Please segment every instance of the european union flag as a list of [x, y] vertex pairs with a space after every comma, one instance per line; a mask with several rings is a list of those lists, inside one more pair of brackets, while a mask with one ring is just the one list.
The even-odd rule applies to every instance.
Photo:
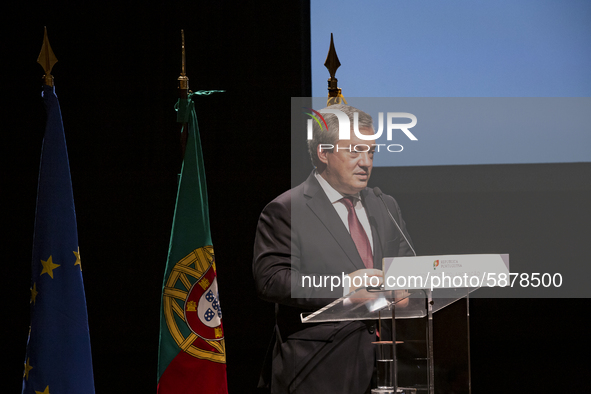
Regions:
[[67, 151], [59, 104], [53, 87], [44, 85], [43, 96], [47, 111], [47, 122], [42, 150], [39, 176], [32, 261], [31, 302], [31, 324], [25, 361], [22, 394], [60, 394], [65, 393], [88, 394], [94, 393], [94, 386], [89, 333], [76, 221]]

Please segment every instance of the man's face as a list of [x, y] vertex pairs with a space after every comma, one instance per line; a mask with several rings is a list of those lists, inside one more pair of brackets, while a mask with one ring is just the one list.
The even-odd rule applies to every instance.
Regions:
[[[326, 164], [326, 170], [321, 174], [333, 188], [343, 194], [355, 194], [362, 190], [366, 187], [370, 177], [373, 165], [374, 147], [375, 140], [363, 140], [357, 137], [351, 129], [351, 140], [338, 140], [339, 148], [337, 152], [336, 146], [332, 151], [323, 150], [318, 152], [319, 160]], [[371, 128], [360, 127], [360, 133], [366, 135], [375, 134]], [[354, 150], [357, 144], [357, 151]]]

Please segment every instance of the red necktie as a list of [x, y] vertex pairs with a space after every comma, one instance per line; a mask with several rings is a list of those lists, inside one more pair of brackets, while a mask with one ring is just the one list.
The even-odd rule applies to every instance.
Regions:
[[370, 243], [367, 235], [356, 214], [354, 206], [354, 197], [345, 197], [340, 200], [347, 207], [348, 213], [348, 222], [350, 234], [356, 246], [360, 256], [366, 268], [373, 268], [373, 257]]

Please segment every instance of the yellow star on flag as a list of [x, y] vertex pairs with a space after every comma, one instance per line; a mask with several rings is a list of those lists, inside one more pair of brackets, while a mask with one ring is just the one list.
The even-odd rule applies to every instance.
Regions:
[[52, 256], [50, 256], [47, 261], [40, 260], [43, 266], [43, 269], [40, 275], [42, 275], [46, 272], [53, 280], [53, 269], [54, 269], [60, 266], [61, 265], [54, 264], [52, 261]]
[[47, 386], [43, 392], [37, 391], [34, 392], [37, 394], [50, 394], [49, 391], [49, 386]]
[[29, 371], [34, 368], [29, 364], [30, 359], [28, 357], [27, 360], [25, 364], [24, 365], [25, 370], [24, 373], [24, 377], [25, 377], [27, 381], [29, 376]]
[[78, 252], [74, 251], [73, 252], [76, 257], [76, 261], [74, 265], [79, 265], [80, 270], [82, 271], [81, 264], [81, 262], [79, 248], [78, 246]]
[[36, 288], [36, 283], [34, 283], [30, 290], [31, 290], [31, 299], [30, 303], [35, 303], [36, 297], [38, 294], [38, 292]]

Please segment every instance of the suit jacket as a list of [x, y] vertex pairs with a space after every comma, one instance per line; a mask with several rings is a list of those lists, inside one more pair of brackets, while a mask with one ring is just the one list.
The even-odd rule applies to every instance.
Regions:
[[[318, 277], [347, 274], [365, 267], [349, 233], [312, 172], [305, 182], [281, 195], [266, 206], [259, 219], [254, 248], [253, 272], [259, 297], [276, 304], [276, 342], [273, 351], [271, 389], [272, 393], [364, 393], [369, 386], [374, 368], [375, 357], [372, 342], [376, 340], [374, 322], [346, 322], [314, 324], [302, 324], [299, 315], [303, 311], [314, 311], [343, 295], [342, 286], [331, 291], [330, 287], [301, 286], [303, 276]], [[382, 269], [382, 257], [413, 255], [411, 249], [389, 217], [384, 205], [371, 189], [367, 188], [360, 193], [372, 231], [375, 268]], [[383, 195], [392, 214], [410, 240], [397, 203], [391, 196]]]

